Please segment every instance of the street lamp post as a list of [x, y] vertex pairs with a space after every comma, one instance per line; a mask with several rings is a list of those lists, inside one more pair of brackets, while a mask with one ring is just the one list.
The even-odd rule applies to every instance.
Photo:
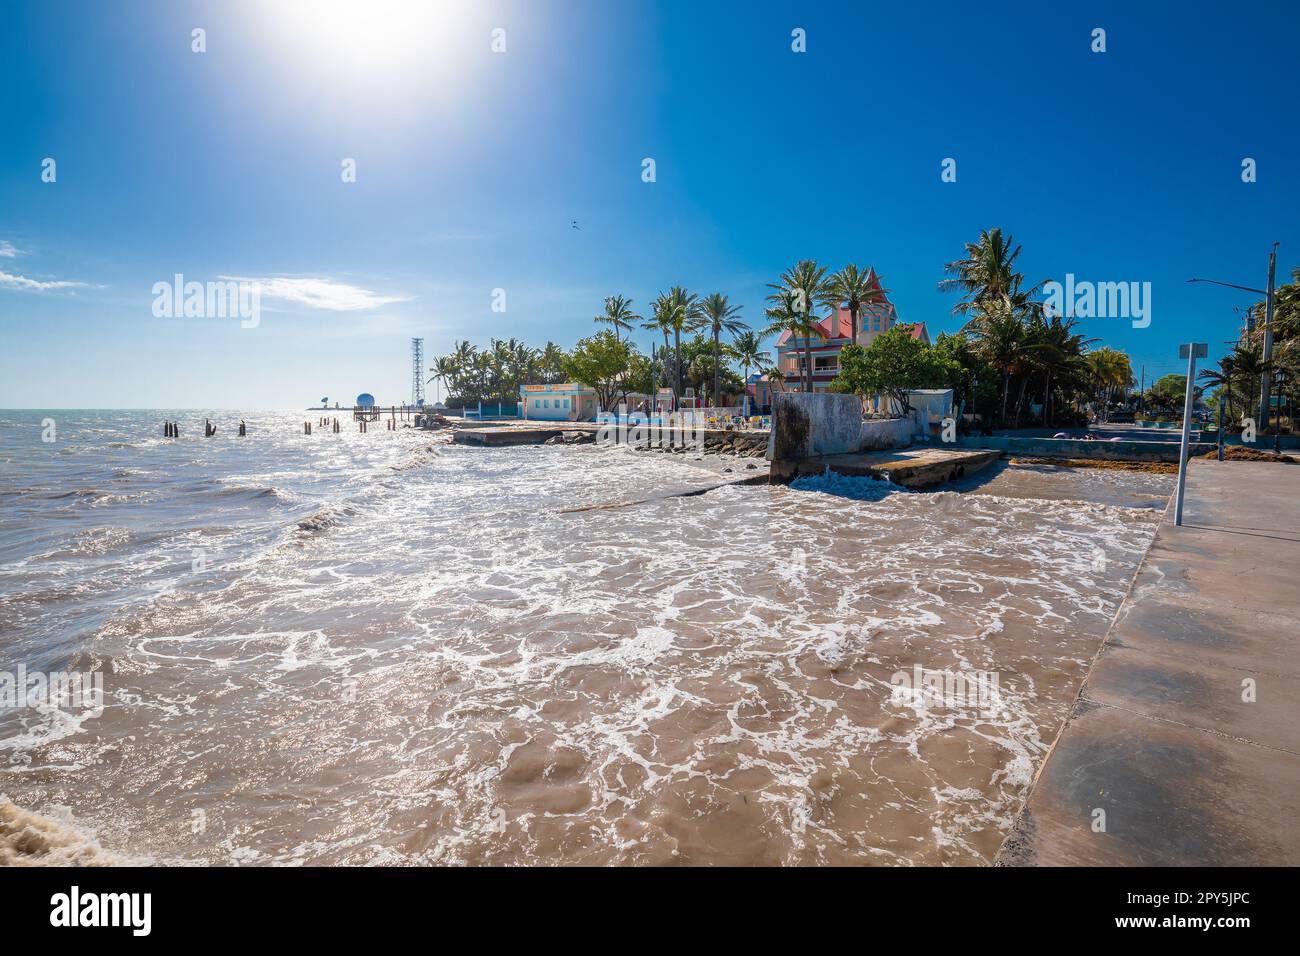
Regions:
[[1273, 338], [1272, 319], [1273, 321], [1276, 253], [1277, 242], [1275, 242], [1269, 258], [1263, 350], [1263, 369], [1261, 376], [1260, 429], [1268, 428], [1270, 414], [1270, 365], [1272, 356]]
[[[1186, 280], [1190, 283], [1204, 282], [1241, 290], [1265, 296], [1265, 321], [1263, 351], [1263, 369], [1260, 376], [1260, 408], [1258, 418], [1260, 430], [1267, 428], [1269, 417], [1269, 403], [1270, 373], [1268, 366], [1271, 360], [1273, 343], [1272, 324], [1275, 278], [1276, 250], [1279, 243], [1274, 241], [1269, 259], [1267, 289], [1258, 289], [1211, 279], [1193, 278]], [[1247, 312], [1247, 334], [1253, 333], [1254, 328], [1252, 313]]]

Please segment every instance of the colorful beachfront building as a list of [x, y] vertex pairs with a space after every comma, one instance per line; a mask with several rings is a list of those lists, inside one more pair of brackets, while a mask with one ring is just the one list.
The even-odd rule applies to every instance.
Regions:
[[[816, 323], [821, 335], [814, 334], [811, 339], [812, 385], [814, 391], [826, 391], [839, 372], [841, 350], [852, 341], [852, 324], [849, 309], [843, 307]], [[802, 387], [805, 361], [805, 338], [787, 331], [782, 333], [776, 344], [777, 367], [784, 375], [786, 391], [799, 391]], [[894, 304], [882, 293], [879, 300], [863, 307], [859, 320], [857, 344], [867, 347], [876, 337], [900, 324]], [[908, 326], [913, 337], [929, 344], [930, 338], [924, 322]], [[872, 268], [868, 273], [868, 282], [875, 290], [880, 288], [879, 280]]]
[[548, 421], [594, 421], [599, 410], [598, 396], [595, 388], [575, 383], [523, 385], [520, 391], [520, 416], [526, 419]]
[[746, 385], [746, 390], [749, 395], [750, 406], [752, 410], [761, 410], [770, 407], [772, 401], [771, 396], [774, 391], [779, 389], [779, 385], [771, 380], [768, 375], [760, 373], [754, 373], [749, 376]]

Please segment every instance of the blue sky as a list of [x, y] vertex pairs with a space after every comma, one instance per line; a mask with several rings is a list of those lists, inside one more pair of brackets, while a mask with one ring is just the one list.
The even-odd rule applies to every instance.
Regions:
[[[728, 293], [758, 325], [768, 282], [799, 258], [876, 267], [905, 321], [925, 321], [933, 334], [959, 325], [935, 282], [982, 228], [1000, 226], [1025, 247], [1020, 262], [1028, 277], [1152, 282], [1152, 325], [1137, 330], [1125, 319], [1087, 319], [1083, 330], [1129, 352], [1149, 377], [1178, 369], [1177, 343], [1195, 337], [1221, 353], [1251, 296], [1184, 281], [1194, 274], [1262, 288], [1270, 243], [1280, 240], [1279, 277], [1300, 262], [1300, 134], [1294, 121], [1296, 5], [1207, 3], [957, 4], [583, 2], [362, 4], [312, 13], [295, 3], [54, 2], [0, 6], [0, 407], [295, 407], [370, 390], [384, 403], [409, 395], [409, 337], [423, 334], [429, 356], [494, 336], [569, 345], [590, 331], [604, 295], [629, 294], [640, 308], [669, 285]], [[178, 273], [201, 282], [228, 276], [273, 279], [256, 329], [227, 318], [155, 318], [152, 287]], [[1107, 30], [1107, 53], [1090, 52], [1092, 28]], [[1257, 160], [1258, 182], [1241, 182], [1242, 158]], [[940, 181], [943, 158], [957, 159], [957, 183]], [[791, 52], [791, 29], [806, 30], [807, 53]], [[206, 53], [191, 52], [192, 28], [206, 30]], [[642, 158], [655, 158], [657, 182], [642, 182]], [[43, 158], [56, 159], [57, 181], [41, 182]], [[343, 159], [356, 160], [357, 182], [341, 182]], [[505, 29], [506, 53], [492, 53], [492, 29]], [[506, 313], [491, 311], [495, 288], [506, 289]]]

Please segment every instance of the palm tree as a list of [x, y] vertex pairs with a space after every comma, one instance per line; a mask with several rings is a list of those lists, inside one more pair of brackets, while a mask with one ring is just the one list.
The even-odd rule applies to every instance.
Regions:
[[1127, 387], [1132, 379], [1131, 365], [1128, 356], [1109, 347], [1105, 347], [1087, 353], [1085, 360], [1100, 397], [1103, 420], [1117, 390]]
[[669, 350], [669, 334], [673, 327], [672, 322], [672, 305], [669, 295], [662, 292], [652, 305], [652, 317], [643, 323], [643, 328], [662, 333], [664, 344], [663, 349], [660, 353], [660, 365], [664, 367], [664, 383], [668, 386], [668, 379], [666, 365], [666, 356]]
[[[775, 304], [764, 312], [770, 323], [762, 332], [763, 337], [789, 332], [791, 339], [797, 344], [799, 337], [805, 338], [806, 356], [801, 385], [803, 391], [811, 392], [811, 356], [810, 343], [812, 335], [822, 335], [821, 329], [812, 317], [811, 313], [801, 307], [803, 303], [799, 295], [794, 291], [787, 291], [768, 298], [773, 300]], [[782, 382], [785, 376], [781, 373]]]
[[944, 265], [944, 271], [949, 276], [938, 283], [939, 291], [960, 291], [963, 297], [952, 310], [954, 314], [965, 314], [988, 302], [999, 298], [1026, 299], [1037, 291], [1041, 285], [1022, 291], [1023, 275], [1015, 270], [1014, 264], [1022, 249], [1009, 234], [1004, 238], [1000, 228], [982, 231], [979, 240], [974, 243], [966, 243], [966, 257]]
[[1000, 371], [1002, 376], [1002, 392], [1000, 408], [1000, 422], [1005, 425], [1011, 368], [1021, 361], [1027, 351], [1026, 330], [1019, 315], [1008, 300], [1003, 298], [982, 301], [976, 314], [976, 318], [970, 327], [970, 335], [975, 339], [986, 359]]
[[681, 360], [681, 336], [683, 332], [692, 332], [698, 329], [701, 318], [700, 307], [697, 295], [688, 292], [684, 287], [673, 286], [667, 296], [667, 320], [673, 332], [674, 340], [674, 360], [676, 376], [676, 388], [679, 396], [683, 389], [683, 370]]
[[[1088, 345], [1095, 341], [1073, 331], [1077, 320], [1072, 317], [1066, 318], [1058, 315], [1046, 316], [1040, 310], [1033, 313], [1027, 328], [1027, 336], [1030, 347], [1027, 356], [1028, 365], [1043, 376], [1043, 423], [1050, 424], [1052, 413], [1053, 378], [1060, 385], [1081, 380], [1085, 373], [1084, 353]], [[1126, 363], [1128, 357], [1116, 352]]]
[[516, 385], [533, 384], [539, 373], [539, 354], [537, 350], [517, 342], [514, 349], [512, 364], [515, 371]]
[[783, 273], [778, 282], [768, 286], [775, 291], [767, 298], [777, 304], [778, 310], [789, 310], [802, 315], [801, 332], [804, 338], [806, 391], [812, 392], [812, 371], [811, 338], [814, 334], [823, 336], [813, 316], [813, 308], [825, 298], [829, 287], [826, 277], [827, 268], [820, 266], [813, 260], [801, 260], [792, 268]]
[[1265, 362], [1262, 356], [1262, 346], [1251, 345], [1245, 346], [1239, 344], [1234, 348], [1233, 359], [1236, 370], [1240, 390], [1246, 401], [1246, 409], [1250, 408], [1260, 381], [1265, 375], [1271, 375], [1273, 368], [1273, 361]]
[[702, 326], [710, 331], [712, 337], [713, 355], [713, 385], [711, 395], [713, 406], [719, 406], [721, 360], [720, 335], [724, 330], [733, 337], [749, 327], [737, 317], [742, 307], [738, 305], [732, 306], [729, 302], [728, 297], [719, 293], [713, 293], [705, 298], [700, 305]]
[[454, 355], [436, 357], [433, 366], [428, 370], [434, 373], [428, 381], [439, 381], [443, 387], [448, 387], [451, 380], [458, 370], [456, 360]]
[[743, 414], [748, 417], [748, 394], [749, 371], [751, 367], [758, 367], [770, 360], [770, 353], [761, 349], [761, 337], [749, 328], [735, 333], [732, 345], [737, 361], [741, 363], [744, 371], [743, 377], [745, 385]]
[[604, 301], [605, 314], [594, 318], [594, 322], [608, 324], [613, 328], [617, 341], [619, 337], [620, 329], [630, 331], [633, 322], [640, 322], [642, 317], [631, 310], [632, 300], [621, 295], [607, 297]]
[[847, 306], [851, 319], [851, 342], [856, 345], [860, 325], [859, 320], [864, 306], [884, 300], [885, 293], [876, 277], [872, 275], [870, 270], [862, 273], [855, 264], [850, 263], [828, 279], [822, 302], [835, 312], [842, 306]]
[[[1219, 360], [1217, 369], [1206, 368], [1200, 371], [1199, 377], [1207, 382], [1210, 387], [1219, 388], [1222, 392], [1226, 403], [1229, 421], [1237, 421], [1235, 410], [1234, 397], [1236, 383], [1239, 377], [1236, 365], [1235, 354], [1229, 354]], [[1220, 421], [1217, 426], [1222, 430], [1227, 423]]]

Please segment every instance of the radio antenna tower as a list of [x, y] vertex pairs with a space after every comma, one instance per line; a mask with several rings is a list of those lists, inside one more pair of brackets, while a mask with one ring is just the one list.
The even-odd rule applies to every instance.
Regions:
[[424, 379], [423, 338], [415, 337], [411, 339], [412, 365], [412, 405], [416, 407], [422, 406], [424, 402]]

